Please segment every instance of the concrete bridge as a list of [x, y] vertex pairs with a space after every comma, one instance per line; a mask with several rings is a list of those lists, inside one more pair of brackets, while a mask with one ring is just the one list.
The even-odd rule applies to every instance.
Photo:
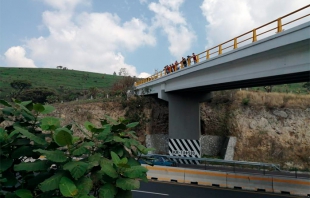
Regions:
[[[281, 18], [276, 20], [277, 24], [277, 34], [267, 37], [258, 41], [256, 31], [258, 28], [251, 31], [253, 43], [237, 48], [237, 37], [231, 40], [234, 44], [232, 45], [234, 49], [222, 54], [222, 44], [216, 47], [218, 55], [210, 59], [210, 50], [205, 51], [206, 55], [206, 61], [201, 58], [199, 62], [186, 68], [181, 66], [178, 71], [168, 74], [158, 73], [136, 84], [136, 90], [139, 95], [155, 95], [159, 98], [169, 102], [169, 138], [182, 139], [199, 139], [200, 135], [200, 118], [199, 103], [210, 99], [212, 91], [224, 90], [257, 86], [261, 86], [301, 82], [309, 81], [310, 77], [310, 22], [307, 22], [290, 29], [282, 31]], [[196, 57], [202, 56], [203, 52]]]

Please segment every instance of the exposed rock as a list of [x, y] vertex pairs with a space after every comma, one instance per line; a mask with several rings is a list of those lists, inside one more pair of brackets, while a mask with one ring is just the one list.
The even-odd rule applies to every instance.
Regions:
[[274, 115], [284, 118], [287, 118], [288, 116], [286, 112], [285, 111], [275, 110], [273, 112]]

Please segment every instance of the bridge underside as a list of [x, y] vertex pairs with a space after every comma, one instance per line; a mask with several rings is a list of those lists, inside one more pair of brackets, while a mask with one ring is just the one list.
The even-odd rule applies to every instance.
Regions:
[[[203, 86], [192, 88], [175, 91], [172, 92], [191, 92], [195, 91], [202, 92], [202, 91], [207, 92], [225, 90], [237, 89], [242, 88], [246, 88], [264, 86], [295, 83], [304, 82], [309, 82], [310, 80], [310, 71], [304, 71], [306, 72], [301, 72], [297, 73], [282, 75], [267, 77], [252, 79], [239, 81], [235, 82], [223, 83], [216, 84]], [[310, 65], [309, 68], [310, 70]]]

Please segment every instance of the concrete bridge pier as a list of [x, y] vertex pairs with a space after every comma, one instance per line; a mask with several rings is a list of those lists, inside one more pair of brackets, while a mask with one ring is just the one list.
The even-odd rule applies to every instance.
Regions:
[[200, 116], [200, 112], [199, 103], [206, 101], [211, 99], [211, 93], [193, 92], [170, 93], [166, 93], [162, 92], [158, 97], [165, 100], [169, 103], [169, 138], [174, 139], [188, 139], [199, 140], [201, 133]]

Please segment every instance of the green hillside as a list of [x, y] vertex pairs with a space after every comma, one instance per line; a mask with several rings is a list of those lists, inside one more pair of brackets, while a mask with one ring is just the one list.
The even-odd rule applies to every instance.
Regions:
[[122, 78], [121, 76], [112, 75], [96, 73], [79, 71], [71, 70], [53, 69], [45, 68], [16, 68], [0, 67], [0, 97], [6, 95], [13, 89], [10, 87], [10, 83], [15, 80], [27, 80], [31, 82], [33, 87], [46, 87], [57, 90], [61, 87], [65, 89], [76, 90], [86, 90], [92, 87], [95, 87], [100, 89], [107, 90], [112, 87], [114, 83]]

